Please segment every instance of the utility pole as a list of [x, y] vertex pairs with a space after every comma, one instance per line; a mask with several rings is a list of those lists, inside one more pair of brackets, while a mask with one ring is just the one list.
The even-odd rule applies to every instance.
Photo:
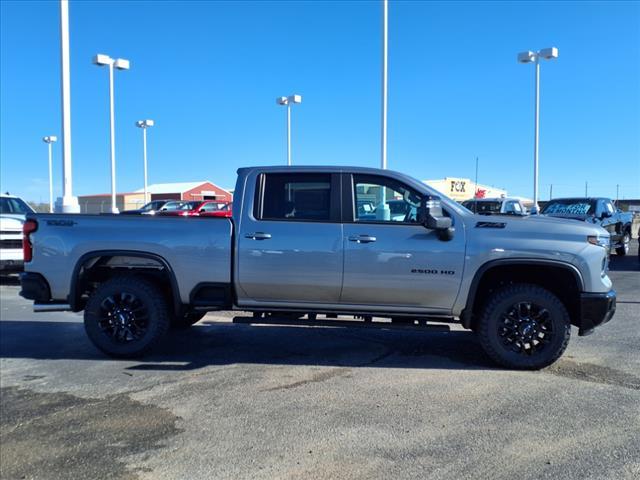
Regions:
[[383, 0], [383, 23], [382, 27], [383, 31], [382, 54], [382, 109], [381, 142], [381, 169], [387, 169], [387, 125], [388, 85], [388, 0]]
[[589, 182], [585, 181], [585, 197], [588, 197], [588, 183]]
[[549, 199], [551, 200], [553, 197], [553, 184], [550, 184], [550, 188]]
[[474, 189], [474, 198], [476, 197], [478, 190], [478, 167], [479, 161], [478, 157], [476, 157], [475, 174], [475, 179], [474, 184], [475, 182]]
[[63, 180], [62, 185], [62, 198], [58, 200], [56, 210], [63, 213], [80, 213], [80, 208], [77, 197], [74, 197], [72, 193], [72, 169], [71, 146], [71, 123], [70, 116], [71, 112], [70, 89], [70, 65], [69, 42], [69, 23], [68, 0], [60, 0], [60, 28], [61, 50], [61, 95], [62, 117], [62, 148], [63, 160], [62, 164], [63, 168], [62, 175]]

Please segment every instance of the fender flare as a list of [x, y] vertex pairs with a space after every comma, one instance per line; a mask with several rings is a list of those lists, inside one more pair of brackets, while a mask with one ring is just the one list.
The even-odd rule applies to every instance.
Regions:
[[480, 281], [486, 272], [495, 267], [518, 265], [526, 266], [528, 265], [558, 267], [570, 272], [576, 281], [579, 291], [584, 291], [584, 282], [581, 274], [577, 267], [569, 263], [553, 260], [521, 258], [510, 258], [508, 259], [502, 259], [492, 260], [485, 263], [477, 270], [470, 285], [464, 309], [460, 317], [462, 323], [465, 328], [470, 328], [473, 314], [473, 307], [480, 284]]
[[99, 250], [85, 253], [77, 260], [73, 270], [68, 298], [68, 302], [73, 312], [80, 311], [80, 295], [78, 291], [78, 282], [80, 270], [89, 260], [99, 257], [125, 256], [151, 259], [160, 263], [168, 273], [171, 285], [175, 313], [179, 315], [182, 304], [178, 285], [175, 274], [169, 263], [161, 256], [153, 253], [131, 250]]

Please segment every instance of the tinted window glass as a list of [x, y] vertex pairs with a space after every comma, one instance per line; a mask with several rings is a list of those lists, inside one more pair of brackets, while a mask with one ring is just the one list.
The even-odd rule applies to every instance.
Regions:
[[501, 201], [466, 201], [461, 204], [473, 212], [481, 214], [496, 214], [501, 212]]
[[541, 213], [544, 214], [569, 215], [582, 215], [593, 214], [596, 208], [595, 201], [591, 201], [586, 199], [562, 199], [558, 200], [552, 200], [542, 209]]
[[167, 202], [162, 208], [162, 210], [170, 211], [177, 210], [183, 205], [183, 202], [177, 201], [173, 201], [171, 202]]
[[417, 223], [417, 211], [421, 196], [413, 190], [398, 182], [388, 178], [363, 175], [354, 175], [355, 209], [354, 207], [355, 221], [360, 222], [384, 222]]
[[0, 197], [0, 213], [5, 214], [23, 214], [32, 213], [33, 211], [25, 202], [18, 198]]
[[262, 215], [256, 215], [257, 218], [279, 220], [303, 220], [330, 221], [331, 187], [331, 174], [297, 174], [266, 174], [264, 180], [262, 210]]

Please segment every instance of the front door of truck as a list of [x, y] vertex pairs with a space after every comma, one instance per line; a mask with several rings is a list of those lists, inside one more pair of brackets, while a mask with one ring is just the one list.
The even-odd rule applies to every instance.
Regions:
[[324, 173], [274, 173], [260, 174], [257, 179], [252, 212], [243, 212], [239, 240], [237, 282], [240, 288], [238, 301], [242, 304], [243, 298], [261, 303], [338, 303], [342, 281], [343, 256], [342, 227], [340, 222], [339, 185], [340, 179], [338, 174]]
[[[344, 196], [352, 196], [353, 221], [344, 224], [343, 238], [345, 254], [343, 288], [340, 303], [351, 304], [374, 305], [380, 307], [409, 307], [442, 310], [450, 310], [454, 304], [462, 278], [465, 252], [464, 230], [460, 227], [451, 241], [440, 241], [435, 231], [429, 230], [417, 223], [417, 209], [421, 196], [414, 190], [388, 177], [356, 174], [346, 175], [342, 182], [351, 182], [351, 193]], [[366, 205], [373, 206], [368, 209], [362, 207]]]

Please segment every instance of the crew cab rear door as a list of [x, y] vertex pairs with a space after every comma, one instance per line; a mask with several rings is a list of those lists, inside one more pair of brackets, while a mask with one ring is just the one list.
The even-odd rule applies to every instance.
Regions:
[[[344, 234], [345, 263], [341, 303], [374, 306], [383, 310], [387, 307], [409, 307], [447, 312], [453, 307], [462, 279], [465, 249], [464, 230], [460, 224], [453, 239], [449, 241], [439, 240], [435, 231], [426, 229], [423, 225], [417, 223], [417, 209], [421, 195], [411, 188], [389, 177], [374, 175], [344, 174], [343, 185], [349, 186], [343, 190]], [[365, 204], [373, 204], [375, 209], [372, 213], [358, 207]]]
[[[342, 227], [340, 220], [340, 175], [335, 173], [287, 172], [276, 171], [259, 174], [255, 181], [252, 200], [245, 195], [238, 241], [237, 282], [240, 289], [238, 303], [242, 306], [243, 300], [256, 301], [262, 304], [277, 303], [338, 303], [342, 281], [343, 258]], [[253, 208], [245, 209], [253, 203]]]

